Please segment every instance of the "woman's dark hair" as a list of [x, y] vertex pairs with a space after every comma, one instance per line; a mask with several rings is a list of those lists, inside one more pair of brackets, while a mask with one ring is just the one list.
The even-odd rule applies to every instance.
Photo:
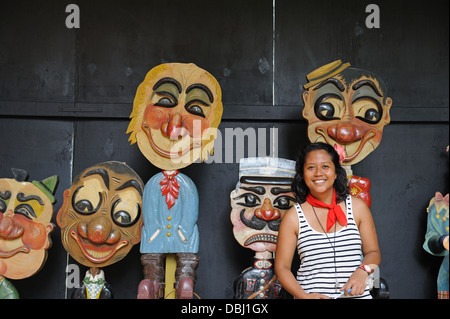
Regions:
[[333, 147], [325, 143], [320, 142], [316, 143], [311, 143], [305, 146], [299, 153], [296, 160], [296, 173], [292, 185], [292, 189], [296, 198], [299, 203], [305, 202], [310, 190], [306, 184], [303, 177], [303, 171], [306, 158], [310, 152], [318, 150], [325, 150], [331, 157], [333, 164], [334, 164], [337, 177], [333, 185], [336, 191], [336, 202], [340, 202], [341, 199], [345, 199], [349, 193], [348, 191], [347, 176], [345, 169], [341, 165], [339, 161], [339, 155]]

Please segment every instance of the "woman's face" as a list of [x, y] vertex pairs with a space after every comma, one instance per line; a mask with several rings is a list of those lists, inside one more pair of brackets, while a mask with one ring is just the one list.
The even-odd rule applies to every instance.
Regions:
[[309, 189], [311, 194], [314, 196], [314, 194], [321, 194], [333, 189], [334, 183], [337, 177], [334, 164], [330, 155], [327, 151], [323, 150], [314, 150], [309, 153], [306, 157], [305, 162], [303, 169], [304, 175], [304, 180]]

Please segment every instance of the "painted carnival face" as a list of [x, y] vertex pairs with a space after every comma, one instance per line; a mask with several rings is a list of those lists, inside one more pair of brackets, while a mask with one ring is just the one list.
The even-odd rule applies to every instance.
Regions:
[[[47, 251], [51, 246], [50, 232], [55, 228], [51, 221], [54, 211], [53, 203], [54, 199], [51, 193], [56, 186], [57, 180], [57, 175], [41, 182], [33, 181], [32, 183], [23, 181], [20, 182], [13, 179], [0, 179], [0, 275], [13, 279], [20, 279], [27, 278], [31, 276], [41, 269], [45, 262], [47, 257]], [[49, 192], [48, 185], [52, 190]]]
[[214, 141], [223, 111], [220, 86], [214, 77], [206, 71], [193, 64], [168, 63], [160, 65], [152, 69], [138, 88], [134, 102], [131, 120], [127, 133], [131, 133], [130, 140], [131, 144], [137, 142], [140, 150], [152, 164], [164, 170], [175, 170], [185, 167], [199, 159], [204, 160], [213, 152]]
[[143, 183], [137, 174], [124, 163], [116, 162], [106, 162], [91, 167], [85, 170], [76, 177], [71, 187], [64, 192], [64, 202], [57, 216], [57, 221], [61, 229], [61, 236], [64, 247], [75, 260], [88, 267], [103, 267], [117, 262], [126, 256], [132, 247], [140, 241], [142, 222], [141, 214]]
[[263, 252], [265, 251], [274, 252], [276, 248], [279, 226], [282, 218], [287, 210], [294, 204], [295, 200], [294, 196], [288, 183], [279, 183], [276, 178], [270, 178], [262, 180], [256, 178], [248, 179], [249, 183], [244, 182], [240, 184], [239, 188], [231, 192], [230, 198], [232, 209], [230, 218], [233, 224], [233, 232], [236, 240], [244, 247], [249, 248], [257, 252]]
[[392, 104], [391, 98], [385, 96], [386, 90], [382, 81], [378, 77], [371, 73], [360, 69], [348, 68], [349, 64], [343, 64], [339, 61], [335, 61], [320, 68], [307, 75], [309, 82], [304, 88], [308, 90], [303, 93], [303, 100], [304, 104], [303, 115], [308, 122], [308, 136], [311, 142], [323, 142], [333, 146], [337, 144], [343, 146], [345, 150], [345, 157], [343, 165], [351, 165], [360, 161], [377, 148], [382, 138], [383, 129], [390, 121], [389, 111]]

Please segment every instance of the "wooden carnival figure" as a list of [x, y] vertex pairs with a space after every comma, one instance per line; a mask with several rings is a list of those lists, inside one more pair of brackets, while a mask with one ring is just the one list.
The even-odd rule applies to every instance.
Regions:
[[[443, 195], [439, 192], [436, 192], [434, 197], [430, 201], [427, 210], [427, 229], [423, 246], [424, 250], [431, 254], [431, 255], [443, 257], [443, 259], [438, 273], [437, 282], [437, 295], [438, 299], [449, 299], [449, 194]], [[447, 147], [447, 153], [449, 148]]]
[[53, 195], [58, 183], [58, 176], [54, 175], [41, 181], [26, 182], [27, 174], [24, 170], [12, 169], [15, 179], [0, 178], [0, 299], [19, 299], [19, 293], [8, 279], [23, 279], [32, 276], [42, 268], [47, 258], [47, 251], [51, 246], [50, 232], [55, 228], [51, 222], [54, 212], [55, 199]]
[[370, 208], [371, 203], [370, 192], [370, 179], [354, 176], [351, 169], [351, 165], [358, 163], [377, 148], [382, 139], [383, 127], [391, 122], [389, 112], [393, 100], [387, 96], [386, 86], [380, 78], [371, 72], [350, 67], [350, 63], [343, 63], [339, 60], [318, 68], [307, 75], [308, 83], [304, 85], [305, 91], [302, 96], [304, 104], [303, 116], [308, 122], [308, 136], [311, 142], [323, 142], [335, 147], [343, 160], [342, 165], [346, 169], [352, 195], [362, 198]]
[[276, 250], [279, 225], [284, 214], [295, 203], [295, 199], [291, 189], [291, 184], [295, 174], [295, 161], [284, 159], [268, 157], [241, 158], [239, 169], [239, 181], [230, 195], [230, 199], [232, 208], [230, 217], [233, 225], [233, 231], [235, 238], [241, 246], [255, 251], [255, 256], [251, 266], [243, 271], [235, 282], [235, 299], [277, 299], [285, 297], [285, 293], [275, 275], [273, 254]]
[[[138, 288], [138, 298], [164, 298], [164, 287], [169, 294], [174, 288], [166, 281], [164, 259], [168, 268], [176, 267], [174, 279], [177, 298], [193, 299], [193, 290], [196, 279], [196, 270], [198, 263], [199, 234], [196, 222], [198, 217], [198, 196], [196, 187], [190, 178], [178, 171], [199, 159], [203, 162], [212, 152], [223, 110], [220, 86], [216, 79], [209, 73], [193, 64], [169, 63], [157, 66], [150, 70], [138, 88], [134, 101], [130, 124], [127, 131], [131, 144], [137, 143], [141, 152], [152, 164], [162, 170], [148, 181], [145, 187], [143, 197], [143, 216], [144, 222], [140, 249], [144, 276]], [[169, 273], [166, 278], [172, 278]]]
[[[378, 147], [381, 141], [384, 127], [390, 123], [390, 116], [389, 112], [392, 105], [392, 99], [387, 96], [386, 86], [381, 78], [369, 71], [349, 67], [351, 63], [343, 63], [338, 59], [315, 70], [307, 75], [308, 83], [303, 86], [306, 91], [302, 94], [304, 105], [303, 116], [308, 122], [308, 137], [311, 142], [323, 142], [333, 146], [339, 154], [342, 165], [346, 170], [351, 195], [363, 199], [370, 208], [371, 204], [370, 189], [370, 179], [353, 175], [351, 165], [358, 163]], [[380, 277], [370, 294], [376, 298], [389, 298], [389, 293], [386, 281]]]
[[139, 243], [141, 235], [142, 221], [142, 194], [144, 185], [139, 176], [128, 166], [121, 162], [111, 161], [94, 165], [84, 170], [76, 176], [70, 188], [64, 191], [64, 202], [57, 215], [57, 222], [61, 229], [61, 237], [64, 248], [79, 263], [89, 268], [80, 288], [74, 290], [71, 297], [75, 299], [111, 299], [113, 295], [110, 285], [106, 282], [104, 272], [101, 268], [115, 263], [123, 259], [135, 244]]

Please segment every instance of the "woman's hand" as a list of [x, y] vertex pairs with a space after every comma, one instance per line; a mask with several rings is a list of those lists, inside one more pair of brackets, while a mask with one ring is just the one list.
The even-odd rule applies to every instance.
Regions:
[[[367, 283], [368, 273], [364, 270], [358, 267], [350, 277], [344, 286], [339, 290], [344, 291], [345, 291], [345, 296], [354, 296], [361, 295], [364, 293]], [[346, 293], [350, 290], [351, 289], [350, 293]]]

